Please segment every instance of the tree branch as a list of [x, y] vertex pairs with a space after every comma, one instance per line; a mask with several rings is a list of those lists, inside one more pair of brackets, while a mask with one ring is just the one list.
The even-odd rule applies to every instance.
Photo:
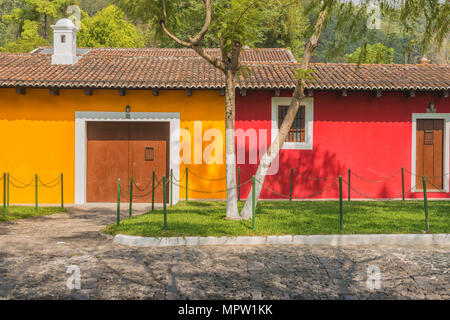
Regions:
[[321, 34], [327, 17], [329, 12], [329, 6], [325, 4], [323, 10], [321, 10], [318, 18], [315, 25], [313, 34], [305, 45], [305, 49], [303, 57], [301, 64], [301, 69], [307, 70], [311, 59], [312, 54], [315, 49], [318, 45], [318, 41]]
[[162, 0], [163, 14], [163, 18], [160, 22], [160, 24], [164, 32], [173, 40], [179, 44], [186, 47], [190, 47], [191, 46], [190, 43], [187, 42], [180, 39], [173, 34], [167, 29], [166, 24], [165, 24], [167, 19], [166, 2], [165, 0]]
[[[304, 97], [304, 90], [306, 86], [306, 81], [302, 76], [297, 82], [296, 87], [293, 94], [293, 98], [286, 114], [285, 119], [292, 119], [292, 121], [283, 121], [280, 127], [278, 136], [279, 138], [278, 142], [280, 145], [279, 149], [281, 149], [286, 139], [287, 134], [292, 126], [293, 120], [297, 112], [301, 101]], [[318, 41], [322, 32], [324, 25], [330, 9], [328, 5], [325, 4], [323, 8], [320, 12], [319, 16], [315, 24], [314, 31], [307, 43], [305, 45], [305, 49], [302, 60], [300, 66], [300, 70], [308, 71], [311, 56], [318, 45]], [[271, 148], [269, 148], [269, 152], [276, 151]], [[286, 134], [279, 134], [284, 133]]]
[[205, 52], [205, 51], [199, 44], [204, 37], [210, 26], [211, 22], [211, 0], [204, 0], [206, 13], [205, 22], [203, 27], [201, 31], [194, 37], [188, 36], [189, 42], [181, 40], [169, 31], [166, 26], [167, 14], [166, 5], [166, 1], [162, 0], [163, 14], [163, 20], [160, 21], [160, 24], [164, 32], [173, 40], [182, 46], [193, 49], [194, 51], [211, 64], [220, 70], [225, 71], [225, 67], [223, 63], [217, 58]]
[[203, 48], [199, 46], [191, 46], [192, 49], [197, 52], [200, 56], [206, 60], [211, 64], [222, 71], [225, 71], [225, 67], [224, 63], [217, 58], [205, 52], [204, 48]]
[[233, 71], [235, 72], [239, 70], [240, 67], [239, 58], [242, 45], [234, 39], [235, 32], [241, 20], [245, 14], [251, 7], [255, 5], [258, 0], [254, 0], [242, 11], [235, 23], [233, 27], [231, 38], [231, 42], [232, 46], [231, 51], [231, 66]]
[[258, 0], [255, 0], [249, 4], [242, 12], [236, 21], [233, 27], [231, 39], [232, 43], [234, 43], [234, 35], [238, 25], [245, 14], [253, 5], [255, 5]]
[[193, 38], [189, 38], [190, 42], [193, 46], [197, 46], [203, 38], [204, 36], [208, 30], [211, 23], [211, 13], [212, 9], [211, 8], [211, 4], [210, 0], [204, 0], [206, 13], [205, 22], [200, 32]]

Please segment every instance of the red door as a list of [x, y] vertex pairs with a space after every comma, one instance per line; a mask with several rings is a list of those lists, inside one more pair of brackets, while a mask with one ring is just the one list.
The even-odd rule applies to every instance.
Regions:
[[[130, 178], [133, 177], [135, 184], [133, 193], [135, 202], [151, 202], [152, 194], [152, 172], [155, 171], [155, 183], [159, 182], [164, 174], [168, 177], [169, 141], [169, 124], [157, 122], [89, 122], [87, 128], [87, 202], [117, 202], [117, 181], [120, 177], [122, 189], [121, 196], [121, 201], [129, 201], [129, 188]], [[162, 181], [155, 191], [155, 202], [162, 202], [163, 196]], [[168, 185], [165, 190], [168, 191]]]

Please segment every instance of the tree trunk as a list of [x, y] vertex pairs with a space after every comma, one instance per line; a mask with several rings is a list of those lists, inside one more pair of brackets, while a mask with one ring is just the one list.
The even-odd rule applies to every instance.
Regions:
[[226, 100], [225, 107], [225, 127], [226, 135], [225, 139], [226, 143], [226, 170], [227, 194], [227, 206], [226, 215], [227, 219], [233, 220], [240, 219], [240, 217], [237, 205], [237, 195], [236, 172], [235, 138], [235, 97], [236, 93], [235, 86], [234, 75], [231, 70], [225, 70], [226, 85], [225, 96]]
[[[272, 162], [278, 155], [284, 143], [298, 111], [302, 100], [305, 97], [304, 92], [304, 85], [296, 86], [296, 88], [287, 113], [285, 117], [275, 140], [270, 146], [260, 161], [260, 164], [255, 175], [255, 195], [256, 201], [259, 199], [266, 175]], [[249, 196], [241, 213], [242, 219], [248, 219], [252, 218], [252, 198]], [[253, 186], [249, 193], [251, 195], [253, 191]]]
[[44, 31], [43, 29], [44, 34], [43, 35], [44, 39], [48, 40], [47, 35], [47, 29], [48, 19], [46, 14], [44, 14], [44, 29], [43, 27]]
[[[261, 160], [255, 176], [255, 201], [258, 201], [264, 182], [267, 173], [271, 163], [279, 153], [289, 132], [299, 108], [301, 101], [305, 97], [304, 92], [306, 82], [304, 78], [297, 79], [297, 81], [291, 102], [285, 117], [278, 132], [277, 136], [264, 155]], [[299, 70], [303, 71], [305, 75], [306, 75], [313, 52], [318, 45], [318, 41], [329, 12], [329, 7], [325, 5], [322, 9], [316, 22], [313, 34], [306, 44]], [[242, 219], [250, 219], [252, 216], [252, 197], [248, 197], [248, 198], [241, 213]], [[250, 195], [253, 191], [253, 186], [250, 192]]]

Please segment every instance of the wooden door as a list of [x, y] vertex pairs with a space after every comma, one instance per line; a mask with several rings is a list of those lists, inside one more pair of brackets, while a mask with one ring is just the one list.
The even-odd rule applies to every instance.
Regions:
[[418, 190], [423, 190], [422, 180], [422, 176], [427, 177], [427, 190], [443, 190], [443, 148], [444, 120], [438, 119], [417, 119], [416, 146], [416, 173], [417, 175], [416, 182]]
[[[151, 202], [152, 198], [151, 191], [151, 186], [152, 172], [155, 171], [155, 184], [161, 181], [159, 186], [155, 191], [155, 202], [161, 203], [163, 199], [162, 177], [166, 175], [166, 182], [169, 177], [169, 165], [168, 161], [169, 157], [169, 123], [152, 123], [149, 125], [146, 123], [134, 123], [130, 129], [130, 174], [134, 179], [136, 186], [134, 190], [136, 196], [136, 202]], [[166, 186], [167, 196], [170, 189]]]
[[[170, 131], [168, 123], [152, 122], [89, 122], [87, 128], [87, 202], [117, 202], [117, 179], [121, 179], [122, 191], [121, 201], [129, 201], [129, 186], [131, 176], [136, 184], [134, 188], [135, 202], [151, 202], [152, 196], [151, 189], [152, 172], [155, 171], [157, 183], [165, 174], [168, 178], [169, 170], [169, 141]], [[163, 190], [161, 184], [155, 191], [155, 202], [163, 202]], [[170, 191], [167, 185], [166, 192]]]
[[112, 122], [88, 122], [87, 128], [87, 202], [113, 202], [117, 201], [117, 179], [121, 178], [122, 184], [129, 180], [129, 156], [128, 158], [129, 139], [128, 124]]

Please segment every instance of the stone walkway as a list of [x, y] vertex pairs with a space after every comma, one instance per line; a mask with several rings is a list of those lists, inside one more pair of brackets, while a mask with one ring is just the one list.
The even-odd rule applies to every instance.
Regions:
[[[450, 251], [448, 247], [349, 247], [265, 246], [166, 248], [132, 248], [115, 244], [98, 231], [115, 220], [114, 206], [106, 207], [91, 205], [81, 208], [72, 208], [66, 213], [7, 223], [0, 223], [0, 299], [330, 299], [450, 299]], [[81, 289], [70, 290], [66, 283], [72, 275], [66, 271], [74, 265], [80, 268]], [[371, 265], [380, 270], [380, 288], [371, 290], [367, 287], [368, 269]], [[368, 284], [377, 288], [377, 281]], [[137, 210], [141, 213], [147, 208], [141, 207]]]

